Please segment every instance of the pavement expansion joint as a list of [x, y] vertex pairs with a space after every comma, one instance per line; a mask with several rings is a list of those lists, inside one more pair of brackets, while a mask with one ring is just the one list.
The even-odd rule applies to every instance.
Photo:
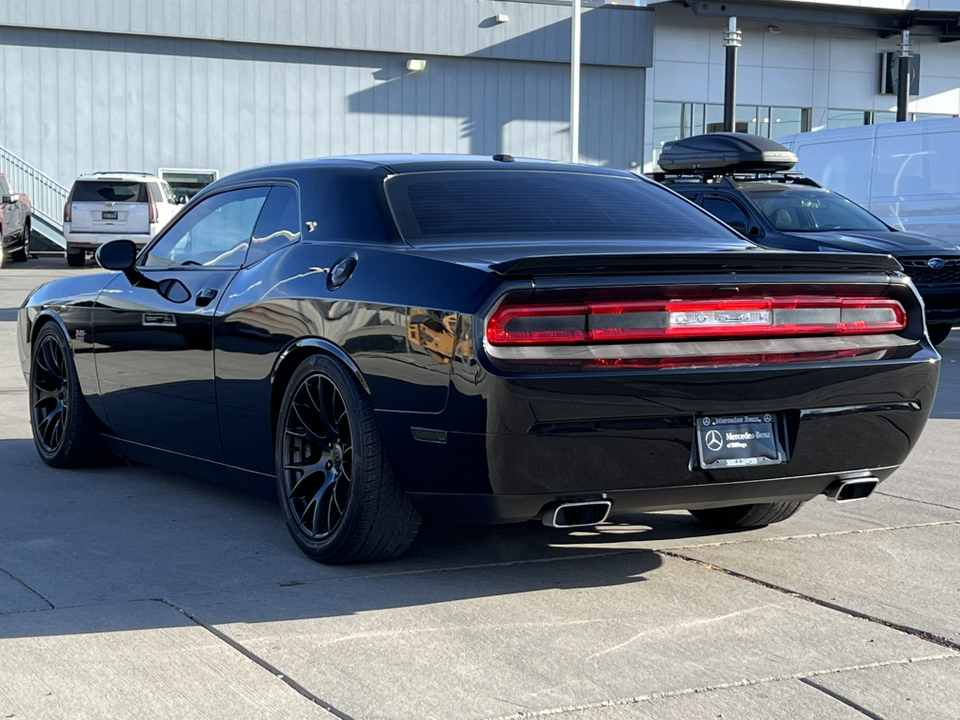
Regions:
[[[957, 659], [957, 654], [947, 653], [916, 658], [888, 660], [829, 669], [761, 678], [747, 679], [724, 683], [651, 693], [627, 698], [612, 699], [572, 706], [567, 706], [530, 711], [521, 711], [515, 714], [496, 716], [488, 720], [523, 720], [529, 718], [551, 717], [571, 713], [579, 713], [597, 709], [638, 705], [661, 700], [733, 689], [765, 685], [780, 682], [800, 681], [815, 687], [809, 680], [817, 677], [878, 668]], [[867, 711], [856, 708], [871, 718], [876, 717]], [[834, 697], [852, 707], [849, 701]]]
[[[55, 609], [53, 604], [39, 592], [31, 587], [24, 581], [10, 572], [0, 568], [0, 572], [1, 572], [19, 584], [50, 607], [45, 609]], [[40, 611], [37, 609], [26, 611], [19, 611], [22, 612], [35, 612]], [[6, 614], [15, 614], [13, 613], [3, 613]]]
[[823, 686], [810, 678], [800, 678], [799, 681], [823, 693], [841, 703], [860, 713], [871, 720], [886, 720], [886, 719], [866, 709], [866, 708], [834, 691]]
[[272, 674], [302, 696], [341, 720], [354, 720], [354, 718], [318, 697], [274, 666], [223, 632], [212, 626], [205, 623], [183, 608], [164, 598], [153, 598], [152, 600], [164, 604], [180, 613], [197, 625], [213, 635], [250, 660], [268, 672]]
[[659, 554], [693, 563], [708, 569], [722, 573], [814, 604], [853, 617], [881, 625], [902, 633], [908, 634], [944, 648], [960, 653], [960, 644], [949, 639], [920, 629], [883, 619], [834, 603], [827, 601], [772, 583], [676, 552], [667, 550], [657, 550]]
[[[719, 547], [727, 545], [742, 545], [752, 543], [768, 543], [786, 541], [827, 538], [831, 537], [866, 534], [947, 526], [960, 525], [960, 520], [947, 520], [896, 526], [889, 526], [832, 531], [821, 533], [811, 533], [761, 538], [738, 538], [733, 540], [675, 546], [671, 549], [678, 550], [710, 548]], [[938, 506], [947, 509], [960, 510], [950, 506]], [[910, 498], [901, 498], [908, 501]]]
[[947, 505], [903, 496], [884, 492], [878, 492], [876, 494], [906, 501], [945, 509], [956, 510], [960, 510], [960, 507], [951, 505]]

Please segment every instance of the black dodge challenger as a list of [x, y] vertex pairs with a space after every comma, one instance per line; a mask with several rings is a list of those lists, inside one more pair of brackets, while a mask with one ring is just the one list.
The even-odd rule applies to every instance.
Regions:
[[139, 256], [132, 242], [118, 239], [100, 248], [97, 261], [110, 272], [61, 278], [32, 292], [18, 313], [18, 338], [36, 446], [46, 464], [68, 468], [103, 461], [113, 453], [261, 491], [277, 491], [292, 537], [310, 558], [331, 563], [383, 560], [406, 550], [420, 524], [494, 524], [537, 519], [556, 527], [590, 526], [632, 511], [685, 508], [708, 526], [755, 527], [785, 519], [817, 494], [848, 501], [866, 496], [902, 463], [924, 427], [938, 385], [939, 357], [926, 336], [921, 300], [896, 261], [885, 255], [794, 253], [761, 249], [655, 182], [620, 171], [512, 158], [409, 155], [319, 159], [238, 172], [204, 189]]

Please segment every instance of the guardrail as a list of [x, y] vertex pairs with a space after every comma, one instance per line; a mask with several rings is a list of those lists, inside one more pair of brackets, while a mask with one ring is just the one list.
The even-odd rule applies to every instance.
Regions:
[[15, 192], [27, 195], [30, 200], [33, 214], [40, 220], [43, 227], [34, 228], [48, 235], [54, 235], [50, 239], [63, 248], [65, 245], [62, 234], [62, 212], [68, 196], [69, 190], [25, 161], [4, 148], [0, 146], [0, 170], [7, 178]]

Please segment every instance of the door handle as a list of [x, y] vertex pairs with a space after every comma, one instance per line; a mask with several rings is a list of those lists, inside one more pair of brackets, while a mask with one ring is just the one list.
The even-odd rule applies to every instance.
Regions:
[[215, 299], [218, 294], [218, 290], [214, 288], [207, 288], [198, 292], [196, 299], [196, 305], [200, 307], [204, 307], [210, 304]]

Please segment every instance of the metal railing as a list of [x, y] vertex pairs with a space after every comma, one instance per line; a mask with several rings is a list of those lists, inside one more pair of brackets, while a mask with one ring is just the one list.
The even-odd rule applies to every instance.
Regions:
[[30, 201], [34, 217], [51, 230], [56, 237], [50, 239], [63, 246], [62, 231], [62, 214], [69, 192], [67, 188], [4, 148], [0, 146], [0, 170], [7, 178], [14, 192], [27, 195]]

